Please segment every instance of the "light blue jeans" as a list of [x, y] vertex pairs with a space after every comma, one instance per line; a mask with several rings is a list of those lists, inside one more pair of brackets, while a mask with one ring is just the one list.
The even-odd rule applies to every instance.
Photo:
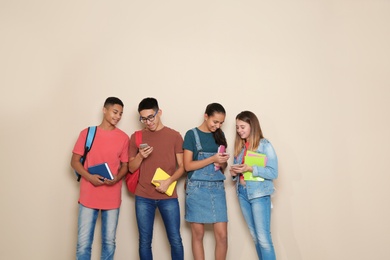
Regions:
[[153, 258], [151, 244], [152, 246], [153, 229], [156, 210], [158, 208], [162, 217], [165, 227], [167, 235], [171, 248], [171, 258], [174, 260], [180, 260], [184, 259], [184, 252], [181, 235], [180, 234], [180, 210], [178, 200], [177, 198], [166, 199], [162, 200], [157, 200], [136, 196], [135, 199], [136, 216], [139, 234], [139, 255], [141, 260], [152, 260]]
[[255, 244], [256, 249], [259, 259], [264, 260], [275, 260], [276, 258], [270, 230], [271, 208], [271, 199], [269, 195], [252, 199], [248, 199], [247, 194], [246, 188], [240, 184], [238, 186], [238, 198], [241, 210], [248, 226], [250, 233]]
[[[76, 257], [77, 260], [90, 260], [96, 222], [100, 210], [96, 209], [87, 208], [80, 204], [79, 205], [78, 230], [78, 237]], [[114, 255], [116, 246], [115, 238], [116, 240], [116, 232], [119, 214], [119, 207], [118, 209], [106, 210], [101, 210], [101, 229], [102, 239], [101, 260], [110, 260], [114, 259]]]

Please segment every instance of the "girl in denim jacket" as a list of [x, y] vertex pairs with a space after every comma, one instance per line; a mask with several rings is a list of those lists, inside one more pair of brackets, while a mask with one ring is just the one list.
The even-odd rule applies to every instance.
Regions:
[[[277, 157], [273, 147], [269, 141], [263, 137], [262, 131], [258, 119], [255, 114], [249, 111], [243, 111], [236, 116], [236, 132], [234, 152], [234, 164], [230, 168], [230, 173], [236, 183], [236, 189], [240, 207], [255, 245], [259, 260], [272, 260], [276, 259], [270, 229], [271, 205], [271, 200], [270, 196], [274, 191], [273, 180], [277, 178], [278, 174], [278, 166]], [[245, 157], [248, 151], [255, 152], [265, 156], [264, 162], [263, 166], [257, 165], [249, 165], [245, 163]]]

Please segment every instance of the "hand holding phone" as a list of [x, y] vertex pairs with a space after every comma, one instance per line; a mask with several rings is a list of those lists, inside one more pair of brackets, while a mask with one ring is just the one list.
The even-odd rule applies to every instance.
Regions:
[[234, 177], [241, 173], [242, 171], [241, 165], [242, 166], [244, 165], [242, 164], [234, 164], [230, 166], [230, 174]]
[[225, 153], [226, 151], [226, 149], [224, 145], [220, 145], [218, 148], [217, 152], [220, 153]]
[[[226, 151], [226, 147], [223, 145], [219, 145], [217, 152], [217, 153], [221, 153], [223, 157], [225, 155], [223, 155]], [[214, 167], [215, 171], [219, 170], [220, 168], [220, 166], [219, 165], [215, 165]]]
[[147, 143], [143, 143], [138, 146], [140, 147], [138, 148], [143, 149], [149, 146]]

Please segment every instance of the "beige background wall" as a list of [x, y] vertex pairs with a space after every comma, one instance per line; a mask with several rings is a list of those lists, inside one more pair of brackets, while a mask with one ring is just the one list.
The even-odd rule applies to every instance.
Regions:
[[[385, 0], [337, 1], [175, 1], [46, 1], [0, 0], [0, 7], [0, 117], [1, 186], [0, 191], [0, 259], [74, 259], [76, 238], [78, 185], [69, 164], [72, 148], [80, 130], [101, 121], [101, 108], [105, 98], [112, 95], [120, 97], [125, 103], [125, 113], [119, 126], [129, 134], [140, 128], [136, 111], [139, 100], [147, 96], [157, 97], [163, 112], [162, 122], [184, 134], [189, 129], [200, 124], [205, 107], [210, 102], [221, 102], [227, 110], [227, 118], [223, 127], [230, 144], [228, 150], [232, 152], [235, 129], [234, 116], [242, 110], [252, 110], [259, 116], [265, 135], [271, 140], [279, 156], [280, 174], [275, 183], [277, 191], [273, 198], [272, 231], [278, 260], [390, 259], [388, 244], [390, 238], [389, 176], [388, 163], [390, 140], [389, 106], [390, 60], [390, 2]], [[228, 259], [256, 259], [255, 250], [240, 212], [232, 183], [228, 177], [226, 183], [229, 219], [229, 244]], [[124, 190], [117, 239], [116, 259], [137, 259], [138, 240], [134, 214], [134, 199]], [[153, 243], [154, 259], [169, 259], [169, 249], [161, 219], [158, 215]], [[186, 259], [192, 259], [189, 227], [183, 220], [182, 229]], [[213, 259], [213, 230], [208, 229], [205, 239], [206, 259]], [[97, 229], [93, 260], [98, 258], [100, 233]], [[181, 206], [184, 214], [183, 179], [178, 186]]]

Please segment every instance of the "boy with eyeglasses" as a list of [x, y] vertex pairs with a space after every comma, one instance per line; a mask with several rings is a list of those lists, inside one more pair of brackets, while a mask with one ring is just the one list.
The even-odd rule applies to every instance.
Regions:
[[[71, 160], [71, 166], [81, 175], [80, 188], [78, 226], [78, 234], [76, 259], [83, 260], [91, 259], [91, 251], [96, 223], [100, 210], [101, 216], [102, 239], [101, 259], [114, 259], [116, 244], [115, 240], [121, 201], [121, 196], [122, 178], [128, 173], [128, 154], [129, 136], [124, 132], [116, 127], [122, 116], [124, 103], [119, 99], [115, 97], [110, 97], [106, 99], [103, 108], [103, 118], [101, 123], [97, 128], [93, 144], [89, 152], [86, 157], [84, 167], [79, 160], [83, 155], [88, 129], [84, 129], [80, 133], [73, 150], [73, 154]], [[88, 172], [88, 167], [107, 162], [114, 178], [113, 180], [106, 179], [99, 175], [95, 175]]]
[[[133, 172], [139, 168], [140, 172], [139, 181], [135, 193], [135, 205], [137, 222], [139, 234], [139, 255], [141, 260], [146, 260], [153, 259], [151, 246], [152, 242], [153, 230], [156, 208], [160, 211], [171, 247], [171, 255], [172, 259], [179, 260], [184, 259], [184, 252], [180, 230], [180, 211], [176, 187], [171, 197], [165, 194], [170, 184], [179, 179], [184, 174], [183, 157], [183, 139], [179, 132], [163, 125], [161, 118], [162, 113], [155, 98], [148, 97], [144, 99], [139, 103], [138, 110], [140, 117], [140, 121], [146, 126], [142, 131], [142, 143], [146, 143], [149, 145], [144, 148], [137, 148], [136, 143], [135, 133], [130, 137], [129, 158], [129, 171]], [[161, 186], [155, 187], [151, 182], [157, 167], [161, 168], [170, 175], [169, 179], [157, 181]]]

